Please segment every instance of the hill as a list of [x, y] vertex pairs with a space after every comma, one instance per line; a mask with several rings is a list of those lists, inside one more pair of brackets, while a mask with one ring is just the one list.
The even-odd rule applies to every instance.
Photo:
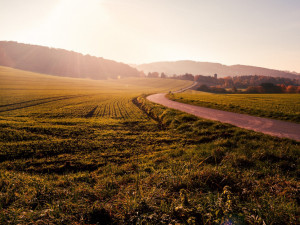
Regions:
[[0, 65], [35, 72], [59, 76], [63, 76], [79, 78], [104, 79], [122, 77], [137, 77], [141, 74], [135, 69], [125, 64], [89, 55], [85, 55], [71, 51], [64, 50], [35, 45], [25, 44], [9, 41], [0, 41]]
[[218, 63], [203, 62], [199, 62], [187, 60], [182, 61], [164, 62], [158, 62], [146, 64], [137, 65], [136, 68], [145, 72], [145, 73], [152, 72], [163, 72], [169, 75], [177, 74], [178, 75], [182, 74], [189, 73], [196, 75], [212, 75], [216, 73], [220, 77], [231, 76], [254, 75], [260, 75], [276, 77], [281, 77], [293, 79], [300, 79], [300, 76], [293, 73], [271, 69], [264, 68], [260, 67], [240, 65], [235, 65], [229, 66]]

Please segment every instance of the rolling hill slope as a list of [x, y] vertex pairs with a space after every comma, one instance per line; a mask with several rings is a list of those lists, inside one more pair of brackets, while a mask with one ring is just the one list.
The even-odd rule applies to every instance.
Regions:
[[25, 44], [9, 41], [10, 42], [0, 41], [0, 65], [35, 72], [59, 76], [79, 78], [104, 79], [122, 77], [137, 77], [141, 74], [137, 70], [125, 64], [101, 58], [88, 55], [85, 55], [71, 51], [61, 49], [57, 49], [34, 45]]
[[79, 79], [46, 75], [0, 66], [0, 217], [0, 224], [14, 224], [16, 220], [21, 224], [95, 224], [133, 224], [141, 218], [149, 224], [188, 224], [191, 220], [195, 224], [213, 224], [234, 213], [242, 224], [255, 224], [251, 218], [259, 218], [267, 224], [297, 224], [298, 200], [299, 143], [291, 140], [276, 138], [224, 124], [202, 119], [157, 105], [147, 101], [144, 94], [178, 90], [191, 85], [192, 81], [173, 79], [147, 78], [134, 78], [101, 80]]
[[152, 72], [163, 72], [169, 75], [177, 74], [178, 75], [182, 74], [189, 73], [196, 75], [212, 75], [217, 73], [219, 77], [231, 76], [254, 75], [261, 75], [277, 77], [283, 77], [293, 79], [300, 79], [300, 76], [295, 74], [282, 71], [253, 66], [237, 65], [229, 66], [217, 63], [203, 62], [199, 62], [187, 60], [182, 61], [164, 62], [157, 62], [146, 64], [137, 65], [136, 68], [145, 72], [145, 73]]

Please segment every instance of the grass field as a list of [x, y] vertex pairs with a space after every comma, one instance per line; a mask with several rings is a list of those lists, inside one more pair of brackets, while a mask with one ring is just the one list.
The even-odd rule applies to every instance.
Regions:
[[234, 112], [275, 119], [288, 121], [300, 123], [300, 94], [215, 94], [197, 91], [187, 91], [187, 92], [175, 94], [167, 95], [170, 99], [181, 102], [195, 105], [217, 109]]
[[212, 121], [204, 120], [150, 103], [145, 98], [146, 94], [179, 89], [192, 83], [185, 81], [162, 79], [136, 79], [98, 81], [62, 78], [36, 74], [0, 67], [0, 220], [0, 224], [178, 224], [217, 224], [233, 222], [237, 224], [299, 224], [299, 200], [299, 142], [276, 138]]

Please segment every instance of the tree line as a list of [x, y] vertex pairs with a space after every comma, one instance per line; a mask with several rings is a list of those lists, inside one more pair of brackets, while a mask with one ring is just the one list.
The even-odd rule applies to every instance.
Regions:
[[79, 53], [62, 49], [51, 48], [42, 46], [18, 43], [16, 42], [12, 42], [0, 41], [0, 65], [35, 72], [54, 75], [58, 76], [79, 78], [102, 79], [114, 79], [128, 77], [140, 77], [141, 73], [137, 69], [133, 68], [126, 64], [102, 58]]
[[[235, 76], [233, 77], [217, 78], [217, 76], [211, 76], [195, 75], [187, 73], [182, 75], [174, 75], [170, 78], [184, 80], [189, 80], [194, 81], [200, 84], [195, 88], [202, 91], [217, 93], [266, 93], [300, 93], [300, 81], [296, 79], [291, 79], [287, 78], [256, 75]], [[162, 73], [154, 72], [149, 72], [147, 77], [152, 78], [167, 78], [166, 74]], [[239, 89], [245, 89], [242, 91]]]

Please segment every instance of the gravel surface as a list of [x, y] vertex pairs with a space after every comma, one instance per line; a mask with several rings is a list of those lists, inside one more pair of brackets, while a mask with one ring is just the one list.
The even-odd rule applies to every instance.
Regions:
[[155, 103], [157, 103], [167, 107], [179, 110], [206, 119], [219, 121], [225, 123], [231, 124], [239, 127], [275, 136], [282, 138], [287, 138], [295, 140], [300, 141], [300, 124], [264, 118], [247, 115], [219, 110], [196, 106], [173, 101], [166, 98], [164, 93], [161, 93], [148, 96], [147, 99]]

